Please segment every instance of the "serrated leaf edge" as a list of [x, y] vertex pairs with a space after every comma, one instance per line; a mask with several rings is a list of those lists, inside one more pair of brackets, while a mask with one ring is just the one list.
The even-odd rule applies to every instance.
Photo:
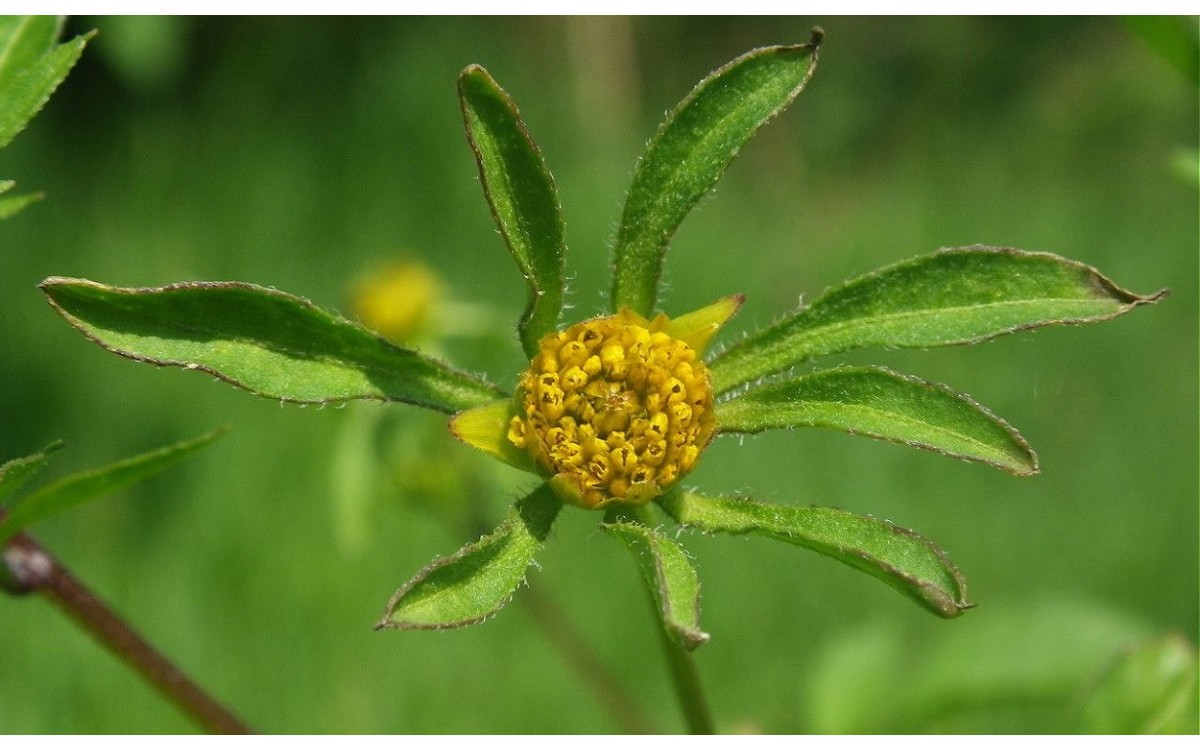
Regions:
[[[240, 281], [201, 281], [181, 282], [155, 287], [118, 287], [80, 278], [51, 276], [39, 283], [38, 287], [46, 296], [51, 307], [84, 337], [107, 351], [133, 361], [162, 366], [178, 367], [186, 370], [203, 372], [252, 394], [287, 403], [306, 404], [333, 404], [356, 400], [367, 400], [410, 403], [444, 412], [442, 405], [416, 400], [406, 400], [372, 396], [354, 396], [319, 399], [302, 399], [265, 393], [202, 363], [148, 356], [124, 350], [110, 345], [89, 331], [84, 321], [67, 311], [53, 298], [48, 290], [57, 286], [86, 286], [112, 293], [133, 296], [192, 289], [240, 289], [268, 295], [294, 303], [328, 317], [333, 323], [353, 328], [369, 335], [388, 348], [415, 355], [442, 368], [447, 372], [494, 392], [497, 399], [507, 395], [500, 388], [479, 376], [457, 369], [437, 359], [412, 350], [398, 347], [377, 334], [352, 322], [326, 311], [305, 298], [274, 289]], [[367, 372], [384, 372], [378, 367], [360, 367]], [[216, 329], [205, 332], [220, 333]], [[285, 348], [279, 351], [290, 353]]]

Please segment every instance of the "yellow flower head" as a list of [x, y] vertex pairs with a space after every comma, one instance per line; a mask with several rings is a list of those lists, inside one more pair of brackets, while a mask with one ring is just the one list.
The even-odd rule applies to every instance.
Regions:
[[588, 320], [543, 337], [527, 371], [520, 376], [515, 398], [462, 413], [452, 421], [452, 430], [461, 439], [526, 470], [548, 476], [557, 494], [565, 501], [584, 508], [601, 508], [616, 503], [643, 504], [660, 494], [695, 467], [697, 459], [716, 432], [713, 391], [702, 355], [713, 334], [741, 305], [740, 295], [672, 320], [661, 314], [650, 321], [625, 308], [615, 315]]
[[624, 308], [617, 315], [586, 321], [544, 337], [529, 368], [519, 380], [519, 413], [513, 416], [506, 436], [517, 447], [525, 450], [589, 509], [611, 502], [645, 503], [690, 470], [714, 433], [713, 396], [707, 368], [690, 345], [665, 333], [666, 318], [651, 323]]

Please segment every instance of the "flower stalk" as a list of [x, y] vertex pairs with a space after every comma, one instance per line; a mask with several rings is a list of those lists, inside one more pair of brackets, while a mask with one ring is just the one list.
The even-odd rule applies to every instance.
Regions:
[[[693, 654], [670, 635], [665, 627], [658, 628], [672, 683], [689, 732], [693, 734], [715, 734], [715, 727]], [[651, 594], [652, 605], [655, 603]]]
[[141, 675], [153, 688], [206, 731], [217, 734], [253, 734], [252, 730], [199, 686], [132, 628], [42, 546], [26, 533], [18, 533], [3, 548], [3, 564], [0, 568], [0, 585], [14, 595], [41, 593], [109, 651]]

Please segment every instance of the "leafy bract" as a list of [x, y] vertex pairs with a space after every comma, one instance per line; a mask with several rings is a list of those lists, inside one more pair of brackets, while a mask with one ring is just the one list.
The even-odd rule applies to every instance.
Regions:
[[659, 498], [658, 503], [680, 524], [702, 531], [738, 534], [753, 533], [771, 537], [811, 549], [873, 575], [893, 587], [933, 613], [943, 617], [955, 617], [971, 606], [967, 601], [965, 580], [941, 549], [916, 533], [876, 519], [830, 508], [768, 505], [745, 499], [709, 498], [687, 491], [678, 491]]
[[281, 292], [239, 282], [192, 282], [156, 288], [117, 288], [85, 280], [51, 277], [39, 285], [57, 311], [86, 336], [110, 351], [139, 361], [205, 371], [256, 394], [285, 401], [320, 403], [367, 399], [407, 402], [449, 413], [491, 402], [503, 395], [494, 385], [411, 350], [399, 348], [358, 326], [324, 312], [307, 301]]
[[1167, 290], [1143, 297], [1120, 288], [1091, 267], [1050, 254], [983, 246], [947, 249], [881, 269], [828, 290], [811, 305], [750, 336], [716, 356], [710, 366], [714, 388], [719, 392], [783, 371], [810, 358], [868, 346], [924, 347], [976, 343], [1007, 333], [1057, 324], [1077, 324], [1114, 318], [1138, 306], [1159, 301]]
[[962, 459], [983, 462], [1019, 476], [1034, 475], [1038, 470], [1037, 458], [1029, 445], [1016, 430], [967, 396], [940, 385], [878, 367], [840, 367], [769, 383], [717, 404], [716, 418], [721, 432], [753, 433], [772, 428], [827, 427], [926, 449]]
[[1196, 648], [1181, 635], [1169, 635], [1144, 643], [1122, 655], [1092, 688], [1083, 704], [1078, 729], [1084, 733], [1105, 734], [1196, 734], [1198, 730], [1198, 658]]
[[527, 451], [516, 447], [507, 436], [511, 420], [516, 412], [511, 399], [506, 399], [461, 412], [451, 419], [449, 425], [451, 433], [462, 442], [485, 452], [495, 458], [523, 471], [535, 474], [539, 473], [536, 463]]
[[60, 440], [50, 444], [37, 453], [24, 457], [13, 459], [0, 466], [0, 507], [4, 507], [9, 499], [14, 496], [24, 485], [44, 467], [50, 454], [62, 448], [63, 444]]
[[477, 161], [482, 184], [494, 218], [506, 243], [529, 287], [529, 304], [519, 324], [521, 341], [528, 356], [536, 354], [539, 338], [557, 328], [564, 298], [564, 227], [560, 204], [553, 180], [513, 101], [484, 68], [472, 64], [459, 75], [458, 88], [467, 136]]
[[516, 504], [507, 517], [493, 533], [461, 549], [450, 557], [439, 559], [420, 571], [394, 594], [376, 628], [417, 629], [446, 629], [480, 623], [504, 606], [525, 578], [526, 572], [549, 532], [562, 504], [547, 485], [543, 485]]
[[814, 28], [812, 40], [804, 45], [768, 47], [752, 50], [710, 74], [670, 113], [640, 160], [628, 193], [614, 249], [613, 311], [625, 306], [644, 316], [649, 316], [655, 306], [664, 257], [669, 241], [690, 210], [713, 186], [744, 144], [798, 95], [814, 72], [822, 34]]
[[652, 528], [636, 523], [623, 521], [603, 524], [604, 529], [618, 537], [635, 555], [640, 570], [647, 583], [658, 609], [659, 616], [669, 636], [685, 649], [692, 650], [706, 642], [710, 636], [699, 628], [700, 606], [700, 586], [698, 576], [686, 553], [680, 546]]
[[45, 486], [11, 504], [7, 510], [7, 515], [0, 523], [0, 545], [30, 525], [157, 474], [210, 443], [223, 434], [225, 430], [216, 430], [199, 437], [119, 461], [102, 468], [74, 474]]
[[43, 106], [74, 65], [87, 42], [95, 32], [80, 36], [60, 45], [53, 45], [62, 25], [56, 17], [17, 17], [4, 19], [0, 26], [0, 147], [7, 145], [13, 138]]
[[61, 16], [0, 16], [0, 91], [21, 72], [54, 46], [55, 42], [61, 33], [65, 18]]

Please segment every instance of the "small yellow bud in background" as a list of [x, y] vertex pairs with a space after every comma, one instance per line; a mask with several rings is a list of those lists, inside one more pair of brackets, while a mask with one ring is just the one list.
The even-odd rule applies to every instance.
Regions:
[[419, 336], [433, 315], [433, 309], [442, 300], [442, 284], [437, 275], [427, 266], [417, 261], [407, 260], [396, 262], [361, 277], [355, 284], [351, 297], [352, 312], [364, 326], [395, 343], [408, 342]]

